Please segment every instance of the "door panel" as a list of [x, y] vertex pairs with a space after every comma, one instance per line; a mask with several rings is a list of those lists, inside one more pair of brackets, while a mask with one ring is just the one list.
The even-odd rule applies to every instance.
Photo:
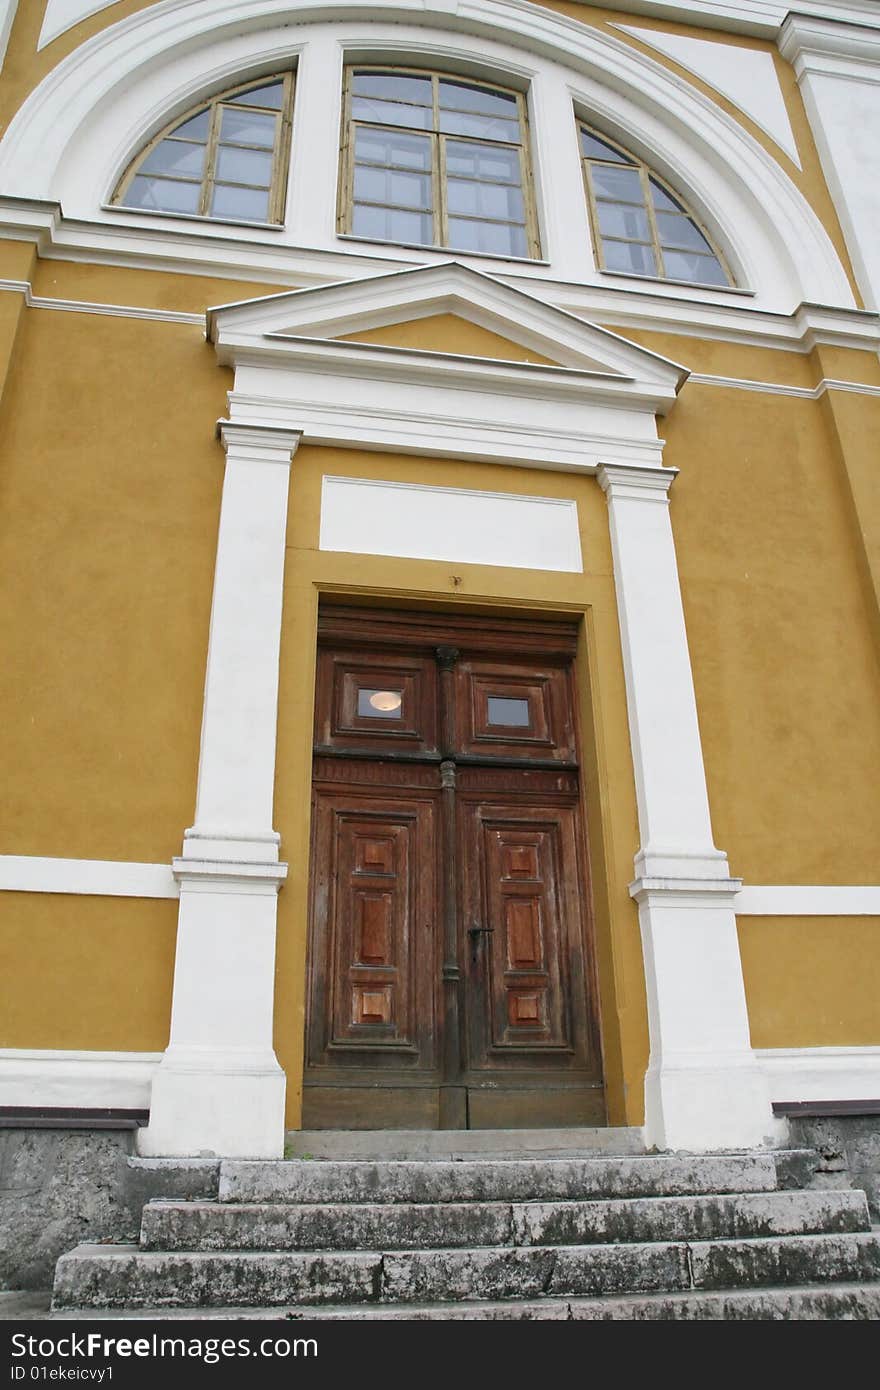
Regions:
[[436, 916], [435, 847], [436, 797], [402, 799], [398, 788], [363, 796], [355, 789], [317, 788], [315, 802], [311, 992], [309, 1063], [355, 1068], [394, 1069], [432, 1068], [435, 1064], [436, 976], [434, 920]]
[[[582, 877], [578, 860], [576, 830], [577, 807], [466, 802], [462, 805], [462, 851], [467, 898], [462, 922], [470, 944], [467, 972], [468, 1065], [472, 1070], [588, 1070], [594, 1062], [586, 1021], [587, 1005], [583, 964]], [[483, 935], [470, 935], [477, 927], [487, 929]]]

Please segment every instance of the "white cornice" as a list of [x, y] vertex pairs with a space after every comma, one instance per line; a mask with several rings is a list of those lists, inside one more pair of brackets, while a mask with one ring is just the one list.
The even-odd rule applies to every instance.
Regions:
[[[791, 13], [780, 30], [779, 48], [782, 55], [794, 68], [799, 79], [806, 74], [837, 77], [880, 85], [880, 27], [872, 27], [862, 24], [840, 24], [819, 16]], [[880, 22], [880, 7], [875, 7], [875, 12]]]

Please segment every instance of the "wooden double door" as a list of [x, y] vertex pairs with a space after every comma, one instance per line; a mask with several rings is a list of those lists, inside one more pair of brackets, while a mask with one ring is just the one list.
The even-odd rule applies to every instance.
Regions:
[[572, 670], [576, 634], [567, 624], [471, 619], [452, 623], [430, 615], [326, 607], [320, 616], [314, 749], [307, 1045], [303, 1123], [306, 1128], [474, 1128], [605, 1123], [590, 929], [588, 860], [581, 806]]

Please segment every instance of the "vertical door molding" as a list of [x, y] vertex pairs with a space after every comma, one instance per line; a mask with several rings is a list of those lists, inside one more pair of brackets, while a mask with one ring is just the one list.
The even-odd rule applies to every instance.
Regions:
[[272, 1047], [277, 892], [286, 874], [272, 820], [282, 601], [290, 463], [301, 436], [299, 431], [220, 422], [227, 455], [219, 529], [204, 702], [195, 825], [184, 833], [183, 853], [172, 865], [181, 890], [169, 1044], [153, 1082], [149, 1126], [139, 1133], [138, 1150], [147, 1155], [213, 1154], [275, 1158], [283, 1154], [285, 1079]]
[[752, 1050], [733, 904], [742, 881], [730, 877], [725, 853], [714, 846], [692, 676], [667, 495], [677, 471], [607, 463], [597, 471], [608, 505], [641, 841], [630, 892], [638, 903], [645, 967], [651, 1052], [645, 1085], [646, 1141], [660, 1148], [697, 1150], [758, 1145], [778, 1137], [765, 1083]]

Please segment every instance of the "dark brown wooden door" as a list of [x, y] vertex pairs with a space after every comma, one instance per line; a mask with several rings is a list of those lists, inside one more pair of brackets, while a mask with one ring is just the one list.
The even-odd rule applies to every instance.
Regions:
[[316, 706], [307, 1049], [303, 1124], [307, 1127], [487, 1127], [603, 1123], [604, 1113], [592, 963], [586, 843], [581, 812], [572, 683], [573, 632], [559, 624], [458, 622], [454, 627], [434, 617], [328, 609], [321, 614]]

